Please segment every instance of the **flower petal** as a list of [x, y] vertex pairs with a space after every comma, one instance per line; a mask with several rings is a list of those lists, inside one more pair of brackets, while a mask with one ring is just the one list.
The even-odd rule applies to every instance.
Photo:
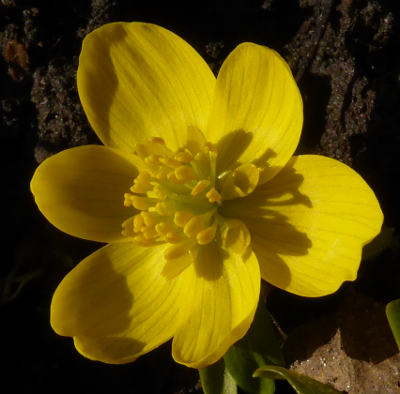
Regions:
[[219, 160], [218, 167], [220, 172], [230, 168], [238, 162], [243, 163], [251, 162], [264, 169], [260, 181], [262, 183], [271, 178], [286, 164], [296, 149], [300, 136], [303, 119], [302, 99], [295, 81], [288, 65], [275, 51], [266, 47], [250, 43], [243, 43], [233, 50], [224, 62], [218, 75], [212, 112], [205, 134], [208, 139], [214, 142], [218, 142]]
[[215, 242], [199, 248], [198, 253], [194, 255], [194, 263], [183, 273], [185, 286], [183, 292], [186, 296], [180, 313], [181, 318], [185, 320], [174, 336], [172, 350], [175, 361], [194, 368], [202, 368], [215, 362], [222, 357], [231, 345], [244, 336], [252, 322], [259, 298], [260, 282], [259, 266], [255, 255], [250, 250], [243, 256], [233, 253], [229, 254], [221, 249], [220, 250]]
[[274, 179], [258, 188], [251, 196], [225, 203], [225, 214], [236, 214], [247, 226], [251, 233], [253, 249], [259, 260], [262, 278], [276, 286], [298, 295], [314, 297], [330, 294], [336, 291], [345, 280], [355, 280], [360, 262], [362, 246], [374, 238], [380, 232], [383, 217], [379, 204], [373, 192], [362, 178], [349, 167], [338, 161], [321, 156], [312, 155], [296, 156], [289, 163]]
[[118, 148], [132, 153], [136, 142], [152, 137], [163, 137], [171, 149], [175, 149], [186, 141], [187, 133], [192, 129], [204, 129], [209, 113], [215, 81], [215, 77], [203, 59], [191, 46], [178, 36], [163, 28], [152, 24], [135, 22], [131, 23], [113, 23], [105, 25], [86, 36], [80, 57], [77, 78], [79, 95], [86, 114], [94, 130], [105, 145]]
[[175, 331], [179, 321], [177, 317], [181, 294], [180, 287], [181, 280], [179, 276], [171, 280], [161, 274], [165, 263], [163, 257], [165, 246], [153, 247], [139, 247], [127, 242], [107, 245], [86, 258], [71, 271], [62, 281], [54, 294], [51, 306], [51, 323], [54, 330], [61, 335], [74, 337], [75, 344], [79, 352], [88, 358], [105, 362], [118, 364], [132, 361], [170, 339]]
[[42, 213], [55, 227], [73, 236], [100, 242], [114, 242], [122, 239], [121, 230], [122, 222], [134, 214], [133, 210], [123, 207], [124, 193], [128, 191], [133, 179], [137, 174], [137, 168], [131, 160], [110, 148], [94, 145], [89, 145], [68, 149], [54, 155], [42, 162], [35, 172], [31, 182], [31, 190], [34, 195], [36, 203]]

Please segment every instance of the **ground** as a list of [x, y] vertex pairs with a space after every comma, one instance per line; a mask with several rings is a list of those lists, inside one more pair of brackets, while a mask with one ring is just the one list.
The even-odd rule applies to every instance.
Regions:
[[[48, 156], [68, 147], [98, 142], [85, 117], [78, 99], [75, 76], [82, 39], [91, 30], [110, 21], [143, 21], [157, 23], [177, 33], [193, 45], [216, 72], [227, 54], [240, 42], [250, 41], [269, 46], [281, 53], [290, 64], [303, 96], [305, 117], [303, 134], [297, 153], [317, 153], [336, 158], [350, 165], [361, 174], [375, 191], [385, 213], [385, 232], [378, 242], [366, 249], [357, 282], [345, 284], [335, 295], [314, 300], [293, 296], [273, 289], [268, 298], [268, 306], [287, 341], [285, 347], [286, 359], [292, 368], [349, 393], [400, 393], [400, 357], [385, 318], [384, 307], [387, 302], [400, 297], [399, 233], [400, 215], [397, 190], [400, 168], [397, 161], [400, 153], [400, 50], [400, 5], [391, 0], [282, 0], [214, 2], [192, 2], [179, 7], [172, 2], [163, 2], [160, 7], [154, 2], [121, 0], [0, 0], [0, 131], [3, 165], [4, 226], [5, 234], [2, 263], [0, 267], [0, 298], [2, 357], [7, 363], [0, 370], [0, 391], [5, 394], [42, 392], [65, 393], [76, 392], [201, 393], [197, 372], [176, 364], [171, 360], [169, 343], [129, 365], [111, 366], [89, 361], [77, 354], [70, 340], [59, 337], [51, 331], [48, 320], [51, 295], [62, 277], [81, 259], [99, 246], [67, 236], [52, 227], [38, 212], [29, 190], [29, 181], [37, 165]], [[279, 384], [278, 393], [290, 392], [287, 386]]]

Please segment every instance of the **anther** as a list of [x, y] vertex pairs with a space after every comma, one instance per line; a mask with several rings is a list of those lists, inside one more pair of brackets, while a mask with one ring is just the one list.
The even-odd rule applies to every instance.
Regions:
[[146, 172], [142, 172], [135, 178], [133, 186], [130, 188], [130, 192], [143, 194], [150, 190], [151, 190], [152, 186], [150, 183], [151, 175]]
[[191, 212], [181, 211], [177, 211], [174, 216], [174, 223], [178, 226], [182, 228], [184, 227], [191, 218], [193, 218], [194, 214]]
[[152, 201], [152, 199], [145, 197], [132, 195], [130, 199], [131, 199], [131, 202], [134, 207], [139, 210], [146, 210], [152, 206], [153, 206], [154, 201]]
[[157, 236], [158, 234], [158, 233], [154, 227], [145, 227], [145, 230], [143, 231], [143, 235], [146, 240], [149, 240]]
[[158, 202], [154, 207], [154, 211], [158, 213], [163, 216], [166, 215], [170, 214], [171, 209], [170, 208], [166, 202], [162, 201], [163, 202]]
[[124, 203], [123, 203], [125, 207], [129, 207], [132, 206], [132, 202], [131, 199], [132, 195], [129, 193], [124, 193]]
[[187, 150], [179, 152], [174, 156], [174, 159], [182, 163], [187, 163], [191, 162], [194, 158], [191, 152]]
[[167, 178], [168, 182], [172, 183], [173, 184], [177, 184], [181, 183], [177, 178], [175, 172], [176, 171], [170, 171], [169, 173], [168, 171]]
[[133, 193], [142, 194], [148, 193], [147, 192], [152, 189], [150, 184], [147, 185], [143, 183], [136, 183], [133, 185], [128, 189]]
[[142, 211], [140, 214], [141, 217], [143, 221], [146, 226], [154, 226], [158, 221], [156, 217], [156, 214], [152, 214], [146, 211]]
[[153, 197], [159, 199], [159, 200], [163, 200], [166, 198], [166, 194], [160, 185], [156, 184], [153, 188], [154, 189], [150, 192], [148, 194], [149, 197]]
[[210, 184], [210, 181], [205, 179], [197, 182], [197, 183], [193, 188], [191, 191], [191, 195], [194, 196], [196, 196], [206, 189]]
[[155, 177], [160, 181], [167, 181], [168, 172], [169, 174], [170, 170], [167, 168], [163, 167], [156, 172]]
[[178, 167], [181, 166], [181, 162], [178, 162], [180, 161], [168, 157], [162, 156], [158, 158], [159, 163], [160, 163], [168, 167], [173, 169]]
[[159, 162], [160, 156], [152, 154], [145, 157], [144, 161], [147, 165], [151, 166], [152, 165], [159, 165]]
[[164, 237], [167, 242], [174, 244], [181, 242], [184, 239], [182, 235], [178, 234], [175, 232], [168, 232]]
[[211, 242], [215, 237], [217, 229], [217, 224], [216, 221], [213, 225], [199, 232], [196, 236], [197, 243], [200, 245], [205, 245]]
[[164, 238], [168, 233], [173, 232], [174, 232], [174, 229], [172, 225], [165, 222], [161, 222], [157, 224], [156, 223], [155, 229], [159, 235], [163, 236]]
[[175, 169], [175, 175], [178, 180], [183, 182], [187, 182], [196, 179], [196, 174], [192, 168], [192, 167], [185, 165], [183, 165]]
[[183, 256], [188, 253], [187, 249], [184, 244], [180, 243], [169, 247], [164, 253], [164, 256], [166, 260], [171, 260], [176, 259]]
[[137, 144], [135, 150], [137, 155], [139, 155], [142, 159], [146, 159], [148, 157], [152, 155], [161, 156], [168, 155], [172, 153], [166, 146], [165, 142], [162, 138], [158, 137], [152, 137], [146, 143]]
[[249, 231], [244, 223], [239, 220], [233, 219], [227, 219], [223, 225], [222, 236], [221, 234], [223, 248], [234, 252], [240, 254], [244, 253], [250, 244], [251, 240], [251, 236]]
[[255, 189], [258, 184], [259, 178], [259, 169], [255, 165], [250, 163], [246, 163], [239, 166], [235, 170], [228, 174], [224, 181], [222, 188], [222, 196], [224, 200], [228, 199], [232, 199], [245, 196], [251, 193]]
[[135, 179], [135, 183], [138, 182], [142, 183], [146, 183], [146, 184], [150, 182], [151, 178], [151, 176], [149, 172], [145, 171], [141, 171]]
[[140, 214], [138, 214], [134, 216], [133, 223], [133, 228], [135, 232], [140, 232], [142, 227], [143, 227], [145, 223], [144, 224], [144, 219], [142, 215]]
[[186, 236], [191, 237], [195, 236], [196, 235], [205, 228], [206, 224], [205, 223], [204, 217], [201, 215], [197, 216], [195, 216], [190, 219], [186, 224], [184, 227], [184, 232]]
[[212, 203], [217, 202], [218, 204], [221, 203], [222, 198], [220, 194], [215, 188], [211, 188], [207, 193], [206, 196], [209, 202]]
[[134, 237], [133, 236], [133, 241], [142, 246], [152, 246], [158, 244], [155, 242], [151, 239], [147, 239], [141, 234]]
[[131, 186], [129, 190], [133, 193], [141, 194], [145, 194], [147, 191], [151, 190], [151, 185], [150, 188], [144, 187], [142, 187], [142, 185], [135, 184]]
[[155, 143], [163, 145], [166, 145], [165, 140], [163, 138], [159, 137], [152, 137], [149, 139], [150, 143]]
[[131, 237], [135, 236], [134, 229], [134, 217], [131, 217], [127, 219], [122, 223], [122, 229], [121, 234], [124, 236]]

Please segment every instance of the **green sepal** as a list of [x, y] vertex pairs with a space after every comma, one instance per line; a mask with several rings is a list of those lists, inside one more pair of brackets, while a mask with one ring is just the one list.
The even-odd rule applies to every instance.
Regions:
[[213, 365], [199, 370], [200, 379], [204, 394], [237, 394], [237, 386], [233, 378], [228, 371], [225, 366], [223, 359], [221, 359]]
[[395, 340], [400, 351], [400, 299], [397, 299], [392, 301], [386, 305], [386, 315]]
[[265, 365], [254, 372], [253, 377], [259, 377], [265, 379], [286, 379], [288, 382], [298, 394], [337, 394], [341, 392], [333, 388], [329, 385], [321, 383], [309, 377], [276, 365]]
[[225, 355], [224, 359], [226, 367], [235, 380], [239, 387], [249, 393], [256, 394], [271, 394], [275, 392], [275, 385], [273, 380], [262, 380], [254, 379], [252, 375], [255, 369], [266, 364], [272, 364], [284, 365], [284, 361], [280, 345], [275, 334], [275, 327], [272, 321], [271, 317], [264, 304], [260, 302], [257, 309], [253, 323], [245, 337], [231, 347]]

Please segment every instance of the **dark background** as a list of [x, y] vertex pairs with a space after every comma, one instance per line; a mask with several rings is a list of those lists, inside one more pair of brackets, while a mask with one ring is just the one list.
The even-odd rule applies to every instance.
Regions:
[[[29, 189], [30, 178], [38, 164], [48, 156], [66, 148], [97, 141], [86, 120], [78, 99], [75, 76], [82, 39], [91, 30], [109, 21], [142, 21], [156, 23], [175, 32], [194, 46], [216, 72], [227, 54], [240, 42], [250, 41], [269, 46], [279, 51], [290, 64], [303, 96], [305, 116], [304, 128], [298, 153], [319, 153], [338, 159], [350, 165], [361, 174], [375, 191], [385, 214], [385, 234], [366, 251], [357, 282], [346, 285], [335, 295], [316, 300], [302, 299], [275, 289], [267, 302], [282, 331], [288, 334], [287, 358], [294, 368], [331, 340], [337, 329], [341, 329], [342, 339], [340, 346], [352, 366], [368, 363], [373, 367], [390, 360], [379, 377], [357, 372], [358, 377], [348, 376], [332, 365], [331, 376], [318, 374], [318, 368], [304, 371], [351, 393], [362, 392], [396, 393], [400, 391], [395, 373], [400, 373], [400, 363], [382, 311], [386, 302], [400, 297], [399, 238], [400, 211], [398, 201], [400, 138], [400, 75], [399, 40], [400, 7], [397, 1], [325, 0], [290, 0], [190, 2], [183, 6], [170, 1], [161, 2], [118, 0], [0, 0], [0, 121], [3, 209], [3, 250], [0, 269], [0, 353], [4, 364], [0, 369], [0, 393], [81, 393], [85, 392], [142, 393], [200, 393], [197, 371], [177, 365], [171, 360], [169, 343], [129, 365], [112, 366], [86, 360], [76, 352], [70, 339], [62, 338], [53, 333], [49, 324], [49, 307], [53, 291], [66, 273], [99, 245], [70, 237], [53, 228], [38, 212]], [[304, 341], [290, 340], [303, 330]], [[378, 382], [381, 378], [394, 384], [390, 387]], [[287, 392], [287, 386], [279, 385], [279, 392]]]

